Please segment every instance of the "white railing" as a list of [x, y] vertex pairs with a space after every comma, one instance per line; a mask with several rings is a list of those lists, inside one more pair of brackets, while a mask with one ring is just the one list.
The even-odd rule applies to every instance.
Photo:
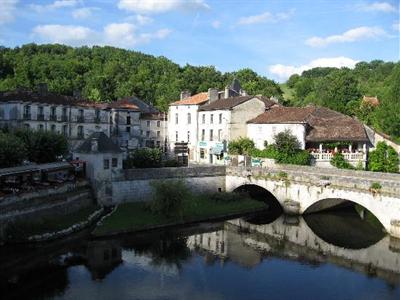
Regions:
[[[352, 153], [342, 153], [342, 154], [346, 160], [351, 161], [359, 161], [366, 160], [366, 157], [364, 153], [360, 152], [356, 152]], [[332, 153], [310, 152], [311, 156], [316, 160], [331, 160], [334, 154]]]

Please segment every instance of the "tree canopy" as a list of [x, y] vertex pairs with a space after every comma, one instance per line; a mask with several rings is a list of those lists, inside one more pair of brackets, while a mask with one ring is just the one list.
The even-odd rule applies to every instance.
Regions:
[[40, 83], [47, 83], [50, 91], [72, 96], [74, 91], [80, 91], [83, 97], [95, 101], [111, 101], [121, 98], [134, 95], [149, 103], [153, 104], [163, 110], [167, 109], [169, 103], [178, 100], [181, 90], [188, 90], [193, 93], [203, 92], [210, 88], [216, 88], [223, 89], [235, 77], [239, 79], [243, 88], [250, 94], [261, 94], [280, 98], [283, 95], [279, 85], [249, 69], [245, 69], [230, 73], [222, 73], [212, 66], [195, 66], [189, 65], [181, 66], [162, 56], [158, 57], [124, 49], [96, 46], [75, 48], [59, 44], [45, 45], [28, 44], [20, 47], [12, 48], [0, 47], [0, 91], [13, 90], [18, 87], [23, 87], [34, 89]]

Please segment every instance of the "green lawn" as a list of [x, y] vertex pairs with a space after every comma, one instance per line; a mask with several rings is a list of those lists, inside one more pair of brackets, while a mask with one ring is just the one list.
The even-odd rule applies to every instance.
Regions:
[[19, 221], [10, 225], [6, 230], [8, 235], [10, 239], [16, 239], [21, 240], [26, 239], [30, 236], [35, 235], [59, 231], [68, 228], [77, 223], [87, 220], [90, 214], [91, 214], [100, 207], [93, 205], [88, 207], [81, 209], [73, 213], [57, 216], [44, 218], [39, 221], [30, 222], [26, 221]]
[[158, 226], [164, 225], [198, 221], [219, 217], [230, 214], [250, 212], [263, 209], [267, 207], [265, 203], [247, 198], [242, 198], [232, 201], [218, 201], [214, 200], [209, 197], [191, 197], [184, 202], [182, 213], [174, 217], [167, 217], [160, 215], [154, 214], [147, 208], [147, 204], [142, 202], [130, 203], [126, 203], [119, 205], [116, 211], [110, 216], [105, 219], [102, 224], [93, 231], [93, 235], [98, 236], [121, 232], [135, 231]]

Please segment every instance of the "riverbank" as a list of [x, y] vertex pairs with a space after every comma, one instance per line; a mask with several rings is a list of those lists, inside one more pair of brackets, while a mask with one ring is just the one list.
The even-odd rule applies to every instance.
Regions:
[[113, 213], [100, 222], [92, 233], [94, 237], [101, 237], [153, 229], [193, 223], [198, 222], [215, 220], [227, 218], [239, 217], [246, 214], [265, 211], [268, 207], [266, 203], [246, 197], [237, 197], [230, 199], [220, 199], [208, 196], [203, 196], [199, 197], [191, 197], [183, 201], [183, 206], [180, 214], [173, 216], [167, 216], [153, 213], [149, 208], [149, 204], [145, 202], [141, 202], [125, 203], [118, 206]]
[[5, 243], [15, 243], [26, 242], [45, 241], [52, 240], [66, 236], [82, 229], [92, 224], [99, 219], [103, 212], [102, 208], [96, 205], [91, 205], [91, 206], [79, 209], [80, 210], [63, 215], [49, 217], [45, 217], [36, 221], [19, 221], [8, 224], [5, 230]]

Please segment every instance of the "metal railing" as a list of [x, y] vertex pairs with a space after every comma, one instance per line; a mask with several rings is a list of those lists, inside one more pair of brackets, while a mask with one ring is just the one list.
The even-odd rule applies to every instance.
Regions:
[[40, 121], [44, 121], [44, 114], [38, 114], [37, 116], [37, 120]]
[[50, 115], [50, 120], [53, 121], [57, 121], [57, 115]]
[[77, 122], [80, 123], [84, 123], [85, 121], [84, 117], [82, 116], [78, 116], [77, 118]]
[[23, 115], [23, 119], [26, 120], [31, 120], [31, 114], [29, 113], [24, 113]]

